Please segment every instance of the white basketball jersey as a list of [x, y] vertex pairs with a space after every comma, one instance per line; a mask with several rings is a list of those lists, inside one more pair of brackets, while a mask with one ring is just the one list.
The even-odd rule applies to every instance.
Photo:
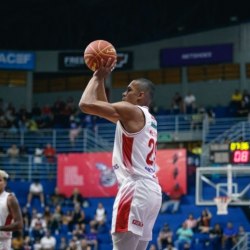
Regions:
[[148, 108], [144, 107], [138, 106], [143, 112], [145, 117], [145, 125], [142, 130], [136, 133], [129, 133], [124, 129], [119, 120], [117, 123], [116, 128], [112, 162], [115, 173], [117, 177], [118, 183], [121, 184], [128, 176], [137, 177], [149, 178], [157, 181], [156, 174], [156, 166], [155, 159], [156, 155], [157, 139], [157, 122], [153, 116], [149, 112]]
[[[0, 226], [7, 225], [11, 223], [12, 219], [12, 217], [9, 211], [7, 204], [7, 199], [10, 193], [3, 191], [0, 195]], [[3, 239], [7, 239], [11, 238], [12, 234], [12, 232], [6, 231], [0, 231], [0, 242], [2, 238]]]

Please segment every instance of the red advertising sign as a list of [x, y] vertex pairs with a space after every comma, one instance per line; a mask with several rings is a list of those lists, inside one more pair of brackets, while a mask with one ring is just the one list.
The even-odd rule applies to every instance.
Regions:
[[[67, 196], [71, 195], [74, 188], [78, 188], [84, 197], [112, 197], [116, 195], [118, 186], [114, 172], [112, 168], [112, 152], [101, 152], [99, 153], [82, 153], [60, 154], [58, 156], [58, 169], [57, 184], [59, 191]], [[173, 186], [177, 183], [181, 186], [183, 191], [186, 193], [186, 150], [158, 150], [157, 155], [158, 175], [159, 181], [164, 191], [167, 192], [171, 190]]]
[[117, 183], [116, 178], [111, 165], [112, 159], [112, 153], [107, 152], [101, 153], [82, 153], [60, 154], [58, 157], [58, 172], [57, 185], [61, 193], [65, 194], [66, 196], [70, 196], [74, 188], [77, 187], [80, 191], [84, 197], [111, 197], [116, 195], [117, 189]]
[[171, 150], [158, 150], [157, 153], [157, 164], [159, 168], [157, 174], [159, 181], [160, 184], [162, 188], [166, 193], [171, 191], [176, 184], [180, 184], [179, 185], [185, 195], [187, 192], [187, 175], [186, 150], [184, 149], [173, 149]]

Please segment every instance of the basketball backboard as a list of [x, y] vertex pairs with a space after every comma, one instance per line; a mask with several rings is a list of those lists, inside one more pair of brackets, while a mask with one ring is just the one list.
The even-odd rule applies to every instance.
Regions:
[[250, 206], [250, 166], [236, 166], [228, 165], [223, 167], [219, 166], [207, 167], [203, 167], [197, 168], [196, 173], [196, 205], [216, 205], [214, 198], [219, 197], [230, 197], [231, 200], [229, 204], [230, 206], [233, 205], [241, 206], [246, 205]]

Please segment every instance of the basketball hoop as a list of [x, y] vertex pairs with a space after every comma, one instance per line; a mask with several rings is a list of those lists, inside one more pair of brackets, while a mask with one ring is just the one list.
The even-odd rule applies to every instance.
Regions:
[[227, 215], [228, 213], [228, 204], [230, 203], [231, 199], [231, 198], [226, 196], [222, 196], [220, 197], [215, 197], [214, 200], [216, 204], [217, 208], [217, 215]]

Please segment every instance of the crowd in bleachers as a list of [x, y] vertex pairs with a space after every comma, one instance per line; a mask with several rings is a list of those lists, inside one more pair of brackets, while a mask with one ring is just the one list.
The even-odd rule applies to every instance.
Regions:
[[17, 108], [11, 103], [6, 102], [2, 99], [0, 99], [0, 128], [8, 129], [10, 132], [15, 133], [19, 131], [30, 132], [35, 132], [40, 129], [53, 128], [70, 128], [70, 126], [76, 126], [72, 123], [80, 123], [82, 127], [94, 127], [94, 117], [85, 115], [80, 112], [73, 98], [71, 96], [65, 101], [59, 98], [51, 105], [48, 104], [41, 107], [37, 104], [35, 104], [29, 113], [24, 107]]
[[[37, 250], [42, 249], [79, 250], [95, 250], [100, 249], [100, 238], [104, 237], [106, 243], [111, 244], [109, 231], [110, 229], [110, 221], [107, 217], [105, 208], [100, 202], [93, 213], [93, 206], [90, 201], [81, 196], [76, 189], [69, 199], [55, 190], [54, 195], [42, 197], [39, 193], [40, 204], [37, 206], [32, 205], [32, 200], [37, 194], [32, 194], [31, 190], [27, 190], [27, 204], [22, 207], [25, 228], [23, 234], [14, 233], [12, 244], [13, 250]], [[92, 116], [87, 116], [80, 113], [78, 108], [73, 99], [69, 98], [66, 102], [58, 98], [53, 105], [46, 105], [42, 108], [35, 104], [30, 113], [24, 108], [17, 109], [11, 104], [4, 103], [4, 100], [0, 100], [0, 128], [7, 129], [9, 133], [15, 133], [19, 131], [28, 132], [32, 133], [47, 128], [71, 128], [70, 141], [74, 146], [74, 140], [81, 128], [87, 127], [94, 128], [96, 121]], [[195, 239], [198, 239], [200, 244], [206, 249], [228, 249], [237, 242], [244, 233], [244, 227], [235, 228], [229, 220], [225, 229], [218, 222], [210, 223], [213, 216], [209, 211], [203, 211], [207, 214], [203, 219], [203, 215], [196, 219], [191, 213], [185, 221], [183, 221], [182, 226], [175, 231], [171, 230], [170, 226], [162, 222], [163, 227], [159, 232], [156, 242], [150, 246], [150, 250], [175, 249], [195, 249]], [[212, 120], [215, 115], [211, 109], [198, 108], [196, 101], [196, 97], [190, 93], [183, 98], [179, 93], [175, 94], [169, 114], [193, 114], [191, 126], [195, 129], [200, 126], [201, 121], [204, 116], [204, 111]], [[250, 107], [250, 97], [247, 91], [240, 93], [237, 89], [231, 99], [228, 108], [231, 113], [236, 116], [245, 116], [249, 115]], [[34, 160], [37, 164], [41, 163], [41, 158], [44, 156], [49, 163], [55, 161], [56, 151], [49, 142], [45, 147], [38, 145], [34, 152]], [[6, 150], [0, 147], [0, 154], [7, 154], [14, 163], [16, 159], [24, 154], [28, 153], [28, 149], [23, 145], [18, 146], [14, 144]], [[92, 207], [91, 213], [86, 213], [88, 207]], [[207, 215], [209, 217], [208, 221], [204, 222]]]
[[[12, 247], [15, 250], [39, 250], [43, 249], [50, 250], [105, 250], [112, 249], [110, 230], [111, 222], [111, 210], [114, 201], [110, 198], [104, 205], [101, 199], [88, 199], [82, 196], [77, 188], [75, 189], [70, 197], [61, 194], [56, 187], [52, 193], [48, 194], [46, 188], [42, 187], [30, 198], [31, 187], [35, 183], [31, 183], [29, 188], [27, 197], [25, 197], [26, 204], [22, 204], [22, 212], [24, 223], [24, 229], [22, 233], [16, 232], [13, 234]], [[195, 250], [220, 250], [224, 249], [229, 250], [233, 246], [244, 236], [245, 232], [244, 226], [240, 224], [235, 225], [231, 222], [231, 218], [227, 216], [227, 223], [220, 223], [215, 215], [207, 208], [195, 211], [191, 213], [181, 209], [182, 203], [179, 210], [173, 214], [170, 208], [166, 211], [162, 211], [160, 215], [162, 219], [158, 223], [160, 226], [149, 245], [149, 250], [182, 250], [186, 249]], [[173, 223], [168, 223], [170, 214], [175, 217]], [[200, 211], [200, 216], [195, 216], [196, 212]], [[183, 220], [178, 218], [184, 218]]]
[[[90, 201], [82, 196], [77, 188], [75, 189], [70, 197], [67, 197], [62, 194], [59, 194], [56, 187], [54, 193], [50, 195], [46, 195], [45, 188], [38, 179], [30, 184], [30, 187], [28, 191], [27, 204], [22, 207], [22, 213], [24, 224], [24, 228], [23, 232], [13, 232], [12, 249], [17, 250], [52, 250], [56, 249], [65, 250], [98, 250], [98, 237], [105, 232], [105, 237], [109, 237], [109, 227], [107, 217], [107, 213], [104, 205], [100, 202], [94, 205], [90, 204]], [[92, 206], [89, 213], [84, 211], [91, 206]]]
[[[78, 126], [83, 127], [93, 128], [95, 125], [97, 117], [82, 114], [79, 109], [75, 101], [71, 96], [66, 101], [59, 98], [51, 105], [48, 104], [41, 107], [36, 103], [29, 113], [24, 107], [20, 107], [19, 109], [15, 108], [13, 104], [7, 102], [1, 98], [0, 101], [0, 129], [4, 128], [9, 130], [9, 132], [26, 131], [34, 132], [40, 129], [49, 128], [77, 128]], [[198, 104], [196, 96], [190, 92], [183, 96], [180, 93], [176, 92], [171, 101], [170, 108], [166, 107], [161, 108], [166, 113], [175, 114], [198, 114], [205, 112], [208, 116], [213, 117], [214, 113], [212, 105], [209, 105], [212, 107], [203, 107]], [[248, 116], [250, 109], [250, 95], [247, 89], [242, 91], [242, 92], [236, 89], [227, 105], [228, 111], [225, 115], [238, 116]], [[158, 114], [160, 108], [156, 104], [151, 110], [156, 114]]]
[[173, 231], [170, 226], [166, 222], [162, 227], [159, 232], [155, 245], [155, 249], [162, 250], [171, 250], [194, 249], [204, 249], [215, 250], [230, 249], [244, 236], [245, 230], [243, 226], [239, 226], [238, 228], [229, 220], [224, 227], [219, 223], [211, 223], [212, 215], [207, 208], [205, 209], [199, 218], [194, 218], [193, 214], [189, 214], [186, 220], [183, 221], [180, 227], [178, 227], [176, 231]]

